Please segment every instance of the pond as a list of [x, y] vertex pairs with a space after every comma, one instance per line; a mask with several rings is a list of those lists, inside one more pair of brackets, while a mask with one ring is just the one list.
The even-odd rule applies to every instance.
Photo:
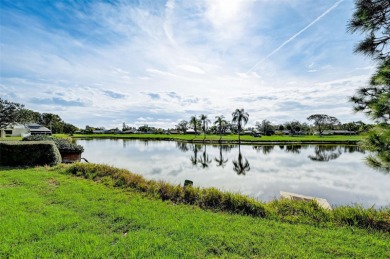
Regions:
[[222, 190], [237, 192], [265, 201], [269, 201], [280, 197], [280, 191], [290, 192], [327, 199], [331, 205], [349, 205], [357, 203], [365, 207], [390, 207], [390, 174], [383, 174], [372, 169], [365, 165], [364, 158], [367, 154], [357, 146], [325, 145], [268, 145], [264, 146], [236, 145], [210, 145], [196, 144], [168, 141], [154, 141], [111, 139], [95, 139], [91, 140], [77, 140], [77, 144], [84, 145], [85, 151], [82, 156], [94, 163], [102, 163], [129, 170], [142, 175], [148, 179], [162, 180], [175, 184], [182, 184], [187, 179], [194, 181], [194, 186], [207, 187], [216, 187]]

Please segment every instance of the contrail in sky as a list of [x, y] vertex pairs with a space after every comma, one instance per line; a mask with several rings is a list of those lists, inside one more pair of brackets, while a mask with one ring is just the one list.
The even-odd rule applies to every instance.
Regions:
[[345, 0], [340, 0], [337, 2], [323, 13], [314, 20], [309, 24], [291, 37], [270, 53], [264, 58], [256, 63], [253, 67], [249, 69], [246, 73], [252, 72], [259, 64], [263, 62], [267, 59], [271, 57], [272, 55], [276, 53], [286, 45], [293, 40], [298, 36], [309, 28], [334, 9], [342, 2]]

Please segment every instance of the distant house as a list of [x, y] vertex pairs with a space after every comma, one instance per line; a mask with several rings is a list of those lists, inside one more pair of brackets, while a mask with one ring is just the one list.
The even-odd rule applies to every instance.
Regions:
[[7, 136], [18, 137], [23, 136], [21, 137], [27, 136], [30, 134], [30, 130], [24, 125], [16, 123], [14, 123], [9, 125], [4, 129], [1, 130], [4, 131], [4, 135]]
[[332, 134], [337, 135], [355, 135], [356, 133], [355, 131], [341, 130], [332, 130], [332, 132], [331, 130]]
[[195, 134], [195, 130], [193, 129], [187, 129], [186, 132], [186, 134]]
[[98, 129], [100, 130], [93, 130], [92, 133], [95, 134], [102, 134], [107, 133], [107, 131], [103, 129]]
[[243, 135], [252, 135], [253, 131], [250, 130], [246, 130], [241, 133]]
[[52, 135], [52, 131], [49, 129], [38, 124], [34, 123], [35, 124], [28, 124], [27, 127], [29, 130], [31, 135]]
[[137, 133], [137, 130], [135, 129], [128, 129], [130, 130], [126, 130], [121, 133], [125, 134], [133, 134]]

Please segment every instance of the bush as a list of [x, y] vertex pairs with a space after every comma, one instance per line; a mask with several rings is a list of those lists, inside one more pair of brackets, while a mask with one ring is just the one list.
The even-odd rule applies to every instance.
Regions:
[[10, 166], [29, 166], [44, 165], [48, 165], [52, 166], [61, 163], [61, 156], [58, 149], [55, 144], [51, 141], [33, 141], [29, 142], [11, 141], [7, 141], [3, 142], [0, 142], [0, 164]]
[[54, 138], [53, 140], [61, 153], [72, 153], [77, 152], [75, 153], [80, 153], [84, 152], [84, 150], [83, 146], [72, 143], [70, 140], [66, 139], [64, 139]]
[[56, 138], [50, 137], [52, 136], [40, 135], [31, 135], [27, 137], [25, 137], [21, 140], [26, 141], [54, 141], [61, 154], [62, 153], [72, 153], [77, 152], [81, 153], [85, 151], [84, 150], [83, 146], [72, 143], [69, 139]]

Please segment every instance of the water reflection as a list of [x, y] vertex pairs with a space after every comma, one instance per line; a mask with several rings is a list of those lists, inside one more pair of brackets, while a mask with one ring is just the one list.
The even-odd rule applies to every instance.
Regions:
[[238, 158], [237, 160], [233, 160], [233, 169], [237, 174], [238, 175], [245, 175], [247, 174], [245, 173], [250, 171], [250, 165], [248, 161], [245, 157], [242, 156], [241, 149], [241, 145], [239, 145], [239, 151]]
[[337, 159], [342, 153], [341, 148], [338, 146], [316, 146], [314, 150], [315, 154], [313, 155], [309, 155], [308, 158], [309, 158], [313, 161], [327, 162], [328, 161]]
[[[364, 153], [364, 150], [357, 146], [322, 145], [278, 145], [280, 150], [283, 150], [288, 153], [297, 154], [301, 154], [301, 151], [309, 148], [314, 149], [314, 153], [307, 156], [311, 161], [328, 162], [337, 159], [344, 153], [353, 153], [355, 152]], [[207, 151], [207, 145], [195, 144], [180, 142], [176, 142], [177, 149], [184, 153], [190, 150], [194, 153], [190, 158], [191, 163], [195, 166], [200, 165], [201, 168], [208, 168], [212, 162]], [[250, 169], [250, 165], [247, 159], [241, 154], [241, 145], [238, 145], [238, 157], [233, 162], [233, 170], [240, 175], [245, 175]], [[214, 158], [216, 166], [224, 168], [229, 159], [225, 159], [223, 155], [223, 151], [226, 153], [231, 152], [237, 145], [212, 145], [213, 148], [217, 148], [219, 151], [219, 156]], [[270, 155], [276, 145], [260, 145], [258, 146], [252, 146], [253, 150], [264, 155]], [[199, 156], [199, 152], [203, 149], [202, 153]]]
[[193, 156], [191, 156], [190, 160], [192, 164], [192, 165], [196, 166], [198, 163], [198, 153], [201, 149], [202, 148], [201, 145], [197, 144], [193, 144], [192, 146], [191, 144], [191, 149], [193, 152]]
[[209, 155], [207, 153], [207, 145], [204, 145], [204, 148], [201, 156], [198, 160], [198, 161], [202, 168], [208, 168], [209, 164], [213, 161], [209, 158]]
[[126, 140], [97, 139], [93, 140], [77, 140], [77, 144], [83, 145], [85, 149], [83, 156], [93, 163], [103, 163], [126, 169], [141, 174], [148, 179], [163, 180], [175, 184], [181, 184], [187, 179], [193, 180], [196, 186], [205, 187], [215, 187], [228, 191], [239, 192], [266, 201], [279, 197], [279, 191], [288, 191], [305, 195], [325, 198], [332, 204], [345, 204], [360, 203], [367, 207], [374, 205], [378, 207], [383, 206], [390, 206], [390, 190], [388, 186], [390, 175], [379, 173], [367, 166], [364, 162], [364, 153], [358, 146], [282, 145], [275, 146], [225, 145], [210, 145], [190, 143], [181, 143], [166, 141], [150, 141]]
[[228, 159], [224, 159], [222, 152], [223, 148], [223, 147], [221, 144], [219, 147], [219, 158], [215, 157], [214, 159], [216, 162], [218, 167], [220, 167], [224, 168], [226, 164], [228, 161]]
[[261, 152], [265, 155], [270, 154], [272, 150], [273, 150], [275, 146], [273, 145], [264, 145], [260, 146], [253, 146], [253, 149], [257, 151], [257, 152]]
[[300, 151], [302, 147], [301, 145], [286, 145], [286, 150], [285, 148], [286, 152], [290, 153], [299, 154], [300, 154], [301, 151]]
[[185, 152], [189, 151], [189, 144], [184, 142], [176, 142], [176, 146], [180, 151]]

